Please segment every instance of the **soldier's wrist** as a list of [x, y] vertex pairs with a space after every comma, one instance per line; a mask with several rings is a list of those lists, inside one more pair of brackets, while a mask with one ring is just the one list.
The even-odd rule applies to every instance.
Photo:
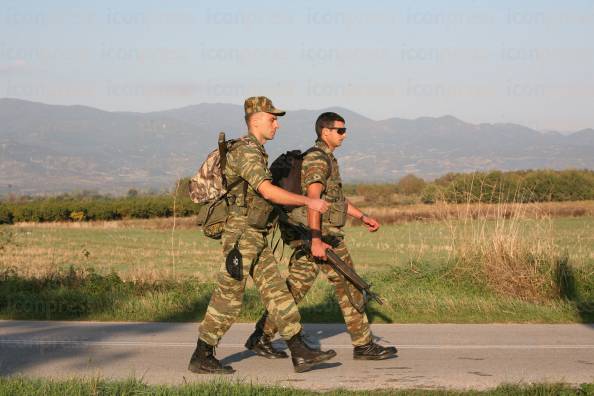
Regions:
[[313, 209], [315, 206], [317, 200], [314, 198], [307, 197], [307, 201], [306, 205], [308, 209]]
[[311, 230], [311, 235], [312, 241], [321, 241], [322, 234], [320, 230]]

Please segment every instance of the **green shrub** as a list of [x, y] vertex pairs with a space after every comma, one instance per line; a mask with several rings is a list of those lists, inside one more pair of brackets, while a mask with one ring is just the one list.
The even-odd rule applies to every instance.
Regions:
[[434, 184], [443, 188], [445, 201], [460, 203], [467, 202], [531, 202], [594, 200], [594, 172], [587, 170], [567, 170], [563, 171], [543, 170], [529, 170], [506, 172], [497, 171], [460, 174], [450, 173], [434, 181]]
[[13, 214], [11, 210], [8, 206], [9, 205], [1, 204], [0, 202], [0, 224], [12, 224], [13, 222]]
[[432, 204], [434, 203], [441, 198], [442, 193], [439, 187], [435, 184], [427, 184], [421, 193], [420, 198], [421, 202], [427, 204]]
[[424, 180], [412, 174], [408, 174], [399, 180], [397, 184], [397, 188], [399, 193], [406, 195], [420, 194], [423, 190], [426, 184]]

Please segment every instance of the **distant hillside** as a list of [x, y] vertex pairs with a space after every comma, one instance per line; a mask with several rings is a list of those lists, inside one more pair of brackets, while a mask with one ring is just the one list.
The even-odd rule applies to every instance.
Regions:
[[[226, 104], [203, 104], [150, 113], [110, 112], [82, 106], [58, 106], [12, 99], [0, 99], [0, 194], [12, 192], [33, 194], [87, 189], [120, 193], [132, 187], [145, 189], [170, 187], [176, 178], [193, 173], [209, 151], [215, 147], [218, 131], [225, 130], [231, 138], [245, 133], [242, 106]], [[533, 168], [594, 168], [594, 129], [587, 129], [567, 135], [552, 132], [542, 133], [520, 125], [508, 124], [470, 124], [450, 116], [436, 118], [424, 117], [412, 120], [396, 118], [375, 121], [346, 109], [335, 108], [346, 118], [349, 138], [336, 154], [341, 160], [343, 178], [347, 181], [392, 181], [410, 172], [425, 178], [434, 178], [449, 172], [463, 172], [492, 169], [511, 170]], [[296, 148], [304, 149], [311, 145], [315, 136], [313, 125], [319, 113], [329, 109], [289, 111], [282, 120], [276, 139], [266, 146], [271, 158], [286, 150]]]

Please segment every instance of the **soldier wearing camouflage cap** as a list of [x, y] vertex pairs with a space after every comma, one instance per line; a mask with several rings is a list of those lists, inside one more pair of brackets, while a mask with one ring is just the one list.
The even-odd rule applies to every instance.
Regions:
[[[301, 171], [301, 189], [303, 194], [311, 198], [323, 198], [331, 203], [330, 210], [323, 215], [304, 208], [297, 208], [291, 211], [286, 225], [281, 227], [283, 241], [296, 249], [290, 259], [289, 276], [286, 281], [297, 303], [301, 301], [313, 284], [320, 270], [324, 272], [335, 289], [339, 304], [354, 348], [353, 355], [354, 359], [379, 360], [396, 356], [397, 351], [395, 347], [384, 347], [374, 342], [367, 317], [363, 309], [364, 301], [361, 292], [347, 282], [329, 265], [324, 263], [326, 259], [326, 249], [330, 248], [348, 265], [352, 267], [353, 263], [344, 240], [342, 228], [345, 224], [347, 214], [360, 220], [373, 233], [380, 227], [378, 221], [365, 214], [345, 198], [337, 160], [333, 153], [336, 148], [340, 146], [346, 137], [345, 120], [338, 114], [331, 112], [320, 114], [315, 125], [318, 138], [315, 143], [316, 150], [309, 150], [303, 159]], [[246, 347], [265, 357], [271, 358], [275, 352], [269, 341], [273, 338], [277, 330], [276, 323], [266, 312], [256, 325], [256, 329], [246, 343]], [[311, 254], [303, 244], [303, 236], [290, 227], [291, 223], [299, 225], [307, 225], [311, 232]]]
[[256, 97], [251, 97], [245, 100], [244, 105], [245, 117], [255, 113], [262, 112], [270, 114], [277, 116], [283, 116], [287, 113], [283, 110], [280, 110], [274, 107], [272, 101], [268, 98], [264, 96], [260, 96]]
[[[228, 153], [224, 172], [228, 185], [233, 186], [228, 194], [229, 214], [222, 236], [223, 254], [228, 259], [232, 257], [240, 267], [239, 273], [230, 272], [225, 262], [217, 275], [217, 283], [201, 326], [198, 343], [190, 361], [189, 370], [198, 373], [231, 373], [235, 371], [229, 366], [224, 366], [214, 356], [214, 349], [240, 313], [247, 275], [251, 275], [271, 319], [275, 322], [282, 338], [286, 340], [290, 350], [295, 371], [300, 372], [308, 370], [317, 364], [334, 357], [336, 353], [331, 350], [326, 352], [309, 348], [302, 340], [299, 310], [278, 268], [277, 263], [267, 242], [267, 236], [272, 208], [271, 202], [283, 205], [305, 206], [316, 213], [325, 213], [329, 203], [319, 198], [311, 198], [289, 192], [271, 184], [272, 177], [268, 168], [268, 157], [263, 145], [273, 138], [279, 126], [276, 118], [286, 113], [276, 108], [268, 98], [262, 96], [247, 98], [244, 105], [248, 133], [232, 146]], [[283, 351], [268, 350], [277, 357], [288, 357]]]

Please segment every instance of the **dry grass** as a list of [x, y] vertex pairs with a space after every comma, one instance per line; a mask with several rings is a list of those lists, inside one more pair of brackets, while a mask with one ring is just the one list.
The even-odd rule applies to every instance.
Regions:
[[[386, 226], [377, 234], [370, 234], [361, 227], [347, 227], [347, 240], [358, 269], [363, 274], [370, 274], [395, 266], [404, 266], [418, 262], [427, 262], [439, 265], [454, 261], [457, 274], [471, 277], [503, 296], [518, 297], [526, 301], [546, 301], [560, 294], [555, 277], [559, 262], [568, 258], [573, 266], [590, 263], [594, 257], [591, 219], [552, 219], [567, 213], [575, 216], [594, 212], [594, 201], [584, 202], [529, 204], [504, 203], [496, 204], [445, 204], [405, 206], [397, 208], [366, 208], [367, 213], [378, 216], [385, 225], [390, 217], [399, 224]], [[0, 267], [16, 267], [25, 277], [36, 277], [73, 265], [84, 268], [94, 268], [103, 273], [115, 270], [125, 279], [146, 281], [192, 276], [204, 281], [212, 281], [222, 261], [219, 243], [201, 236], [193, 218], [177, 218], [174, 229], [173, 218], [108, 222], [68, 223], [23, 223], [10, 227], [17, 237], [13, 243], [8, 243], [0, 253]]]
[[[220, 265], [221, 252], [217, 241], [212, 241], [200, 236], [197, 231], [177, 230], [173, 236], [173, 249], [170, 231], [132, 228], [109, 227], [105, 229], [86, 227], [81, 229], [63, 228], [64, 223], [55, 227], [8, 227], [0, 228], [0, 240], [6, 239], [0, 251], [0, 268], [18, 268], [21, 275], [30, 278], [41, 277], [72, 265], [81, 268], [92, 268], [101, 273], [115, 271], [127, 280], [151, 281], [157, 279], [169, 279], [178, 276], [189, 276], [203, 280], [210, 280]], [[177, 262], [171, 262], [174, 255]]]
[[[473, 205], [456, 205], [459, 215], [453, 216], [442, 215], [441, 221], [420, 221], [386, 226], [376, 233], [368, 233], [364, 227], [346, 227], [347, 240], [358, 271], [375, 285], [374, 290], [391, 302], [377, 310], [382, 314], [374, 317], [373, 321], [416, 322], [566, 322], [590, 320], [594, 272], [594, 217], [574, 218], [552, 218], [545, 215], [531, 220], [526, 213], [528, 206], [500, 204], [494, 214], [486, 215]], [[0, 227], [0, 269], [16, 270], [19, 279], [31, 283], [65, 273], [71, 265], [84, 273], [92, 268], [105, 278], [113, 270], [124, 280], [132, 280], [144, 285], [157, 285], [154, 290], [131, 291], [115, 310], [110, 310], [112, 302], [97, 305], [102, 309], [85, 318], [98, 320], [195, 320], [202, 313], [208, 300], [209, 289], [222, 262], [219, 242], [204, 237], [197, 229], [157, 228], [165, 222], [161, 219], [86, 224], [74, 228], [69, 224]], [[342, 320], [329, 283], [318, 281], [302, 306], [306, 320], [327, 322]], [[575, 270], [574, 284], [579, 286], [572, 298], [561, 292], [557, 274], [561, 248], [570, 253], [569, 261]], [[253, 288], [248, 288], [246, 308], [242, 312], [241, 320], [253, 320], [260, 315], [259, 297]], [[77, 290], [75, 294], [85, 301], [87, 290]], [[280, 267], [286, 272], [286, 259], [289, 254], [285, 253], [285, 261]], [[174, 285], [172, 290], [162, 290], [163, 285]], [[71, 294], [57, 291], [55, 298]], [[188, 297], [196, 287], [201, 293]], [[482, 206], [492, 212], [492, 206]]]
[[[503, 296], [509, 296], [532, 302], [544, 302], [559, 297], [561, 292], [555, 278], [560, 264], [566, 261], [561, 253], [561, 249], [555, 241], [549, 207], [535, 207], [529, 205], [503, 204], [485, 206], [469, 205], [465, 210], [468, 215], [462, 216], [463, 222], [454, 222], [446, 217], [451, 237], [451, 251], [456, 264], [455, 270], [485, 283], [490, 289]], [[529, 224], [523, 219], [534, 219]], [[475, 217], [480, 220], [468, 221]]]
[[537, 219], [545, 217], [569, 217], [594, 216], [594, 201], [579, 201], [575, 202], [514, 203], [506, 203], [484, 204], [476, 203], [454, 204], [439, 202], [435, 204], [425, 204], [405, 205], [394, 207], [367, 207], [363, 208], [366, 213], [377, 218], [384, 224], [396, 224], [422, 220], [427, 221], [461, 220], [470, 219], [486, 219], [495, 220], [505, 218], [513, 218], [518, 216], [528, 219]]

